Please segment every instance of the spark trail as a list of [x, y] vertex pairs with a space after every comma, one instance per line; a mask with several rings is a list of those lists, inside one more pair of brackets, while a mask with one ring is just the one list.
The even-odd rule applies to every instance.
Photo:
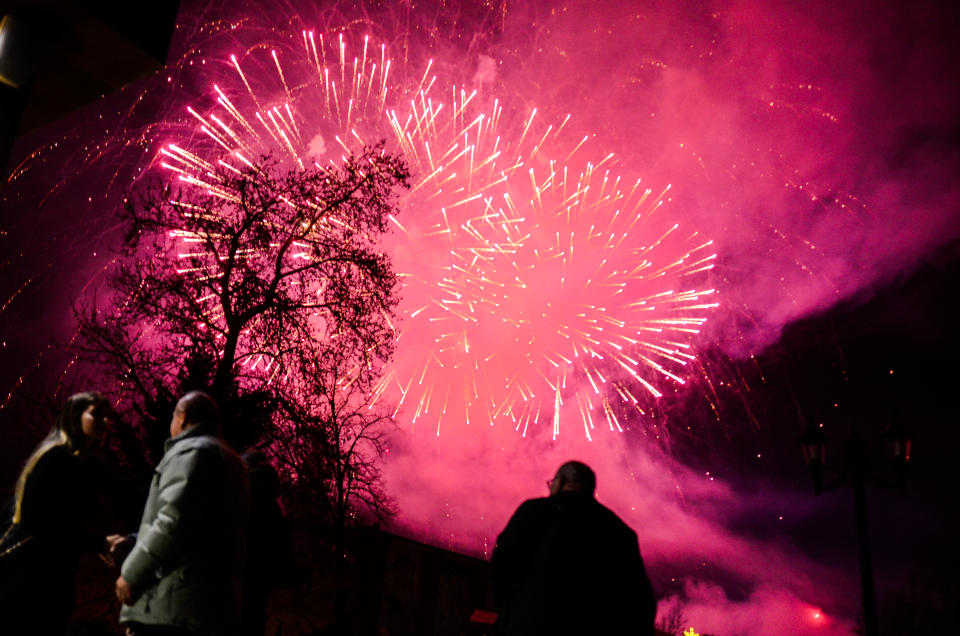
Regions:
[[[396, 401], [396, 415], [441, 428], [451, 423], [506, 422], [525, 437], [533, 425], [551, 425], [555, 439], [567, 417], [579, 422], [589, 439], [598, 426], [621, 432], [623, 415], [662, 395], [664, 384], [684, 384], [686, 365], [696, 359], [695, 338], [718, 300], [705, 279], [715, 260], [711, 241], [670, 221], [663, 209], [669, 187], [658, 194], [635, 183], [627, 185], [611, 171], [616, 159], [611, 153], [594, 164], [583, 158], [591, 153], [590, 136], [573, 137], [566, 128], [571, 115], [550, 123], [535, 108], [524, 113], [478, 91], [437, 79], [432, 59], [421, 72], [397, 71], [385, 46], [364, 37], [354, 52], [344, 33], [325, 36], [303, 31], [299, 49], [255, 47], [260, 57], [229, 57], [234, 74], [211, 87], [217, 103], [203, 111], [187, 107], [202, 142], [192, 149], [169, 143], [161, 150], [163, 166], [185, 183], [229, 200], [210, 177], [217, 170], [256, 166], [257, 158], [270, 150], [297, 167], [336, 165], [359, 148], [385, 138], [405, 156], [415, 174], [414, 185], [402, 201], [400, 218], [391, 217], [399, 232], [388, 247], [403, 280], [397, 354], [376, 388], [377, 397]], [[188, 245], [192, 236], [174, 237]]]
[[412, 410], [414, 423], [421, 417], [441, 421], [490, 422], [507, 419], [524, 436], [534, 422], [552, 422], [554, 438], [560, 434], [561, 409], [571, 409], [589, 439], [598, 425], [621, 432], [623, 407], [642, 411], [644, 398], [660, 398], [663, 381], [684, 384], [684, 367], [696, 358], [692, 342], [710, 311], [717, 306], [715, 289], [697, 287], [716, 261], [711, 242], [694, 233], [684, 234], [675, 223], [664, 230], [658, 216], [666, 191], [657, 196], [637, 183], [623, 188], [619, 180], [589, 164], [579, 175], [552, 164], [541, 179], [533, 169], [526, 170], [526, 188], [513, 183], [521, 174], [508, 179], [502, 192], [471, 203], [468, 216], [455, 225], [448, 220], [433, 231], [437, 252], [447, 256], [444, 266], [424, 270], [418, 283], [408, 282], [406, 289], [434, 288], [433, 293], [413, 294], [419, 306], [408, 306], [408, 315], [418, 326], [403, 330], [398, 347], [416, 352], [402, 355], [380, 385], [398, 384], [402, 396], [397, 408]]

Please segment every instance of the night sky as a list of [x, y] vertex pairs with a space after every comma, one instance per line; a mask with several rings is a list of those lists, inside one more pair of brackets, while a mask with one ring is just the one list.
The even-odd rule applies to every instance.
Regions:
[[[73, 335], [72, 305], [99, 293], [121, 235], [112, 211], [127, 188], [169, 176], [156, 157], [165, 143], [212, 153], [188, 107], [213, 113], [216, 83], [240, 104], [246, 92], [228, 58], [238, 55], [262, 99], [275, 99], [279, 89], [268, 51], [279, 50], [290, 75], [306, 153], [324, 159], [337, 153], [322, 115], [320, 87], [293, 70], [305, 29], [385, 43], [395, 63], [391, 83], [416, 85], [429, 61], [444, 100], [451, 84], [478, 90], [478, 104], [502, 99], [504, 147], [514, 143], [533, 107], [546, 125], [571, 118], [551, 149], [563, 161], [572, 139], [589, 138], [567, 163], [574, 172], [614, 154], [603, 167], [630, 184], [639, 178], [658, 193], [670, 184], [660, 216], [713, 241], [717, 264], [696, 285], [717, 289], [719, 306], [705, 311], [706, 325], [688, 339], [697, 361], [682, 367], [683, 385], [657, 375], [660, 398], [641, 399], [642, 413], [621, 411], [622, 433], [600, 423], [588, 440], [580, 414], [564, 409], [556, 437], [552, 410], [521, 435], [511, 425], [414, 415], [414, 406], [401, 407], [385, 474], [399, 508], [395, 531], [473, 555], [489, 556], [496, 535], [522, 499], [545, 494], [542, 484], [564, 459], [581, 458], [598, 472], [598, 497], [634, 527], [661, 601], [660, 616], [682, 611], [684, 625], [712, 634], [847, 634], [856, 622], [860, 598], [851, 488], [815, 496], [795, 438], [811, 423], [822, 423], [828, 437], [827, 474], [843, 471], [842, 445], [854, 426], [866, 439], [871, 466], [883, 480], [891, 476], [882, 431], [898, 416], [912, 432], [914, 453], [904, 489], [867, 488], [881, 624], [892, 633], [920, 633], [956, 621], [956, 496], [946, 483], [956, 461], [957, 291], [960, 280], [959, 100], [957, 8], [943, 3], [811, 2], [622, 3], [614, 2], [366, 3], [245, 3], [182, 1], [166, 68], [16, 140], [0, 202], [2, 395], [53, 386], [69, 362], [57, 346]], [[436, 209], [412, 196], [398, 218], [412, 233], [395, 232], [384, 242], [402, 270], [418, 255], [430, 266], [446, 257], [443, 244], [415, 233], [435, 222]], [[432, 291], [410, 286], [394, 373], [407, 378], [433, 331], [410, 314]], [[0, 414], [5, 479], [28, 452], [34, 434], [11, 414], [9, 398]], [[549, 287], [555, 269], [532, 264], [542, 296], [512, 295], [503, 306], [578, 300], [565, 286]], [[478, 345], [507, 349], [492, 321], [475, 337]], [[517, 142], [517, 153], [541, 175], [550, 164]], [[610, 249], [609, 262], [630, 265], [630, 249]], [[571, 379], [571, 394], [589, 385]]]

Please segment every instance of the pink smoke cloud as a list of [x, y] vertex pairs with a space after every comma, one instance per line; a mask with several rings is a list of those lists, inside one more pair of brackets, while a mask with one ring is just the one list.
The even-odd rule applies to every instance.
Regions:
[[[960, 236], [957, 148], [941, 139], [952, 127], [959, 99], [942, 67], [944, 40], [921, 9], [904, 17], [863, 2], [855, 5], [740, 2], [712, 10], [662, 2], [637, 7], [610, 2], [517, 6], [507, 13], [499, 82], [539, 108], [575, 113], [572, 125], [621, 157], [616, 170], [640, 175], [649, 183], [673, 183], [672, 202], [680, 217], [716, 240], [721, 255], [723, 315], [708, 325], [707, 340], [738, 356], [760, 352], [794, 321], [870, 291], [922, 264], [927, 255]], [[511, 511], [522, 499], [543, 494], [540, 485], [563, 460], [577, 456], [598, 469], [599, 497], [636, 528], [651, 570], [677, 563], [706, 563], [750, 583], [748, 598], [734, 601], [705, 575], [665, 602], [667, 608], [682, 606], [699, 630], [714, 633], [848, 633], [858, 602], [848, 591], [856, 588], [851, 572], [817, 563], [794, 547], [788, 537], [747, 538], [727, 528], [728, 517], [750, 497], [718, 479], [711, 481], [640, 443], [624, 443], [624, 435], [600, 436], [588, 445], [573, 432], [552, 444], [475, 426], [443, 433], [457, 439], [411, 436], [413, 448], [397, 447], [388, 474], [410, 528], [459, 549], [487, 554]], [[911, 22], [903, 36], [892, 25], [900, 19]], [[778, 493], [766, 493], [772, 515]]]
[[[673, 204], [683, 209], [683, 217], [715, 240], [726, 268], [725, 315], [712, 332], [732, 354], [755, 353], [776, 340], [785, 325], [913, 270], [931, 252], [960, 236], [960, 189], [955, 180], [960, 158], [950, 138], [958, 103], [957, 91], [944, 65], [945, 37], [927, 8], [898, 14], [896, 9], [877, 10], [873, 4], [806, 3], [802, 9], [786, 3], [740, 2], [728, 6], [696, 9], [671, 3], [655, 3], [639, 8], [616, 3], [568, 3], [544, 16], [516, 11], [506, 30], [513, 39], [534, 38], [539, 56], [510, 58], [503, 66], [504, 82], [527, 92], [539, 106], [573, 111], [579, 125], [621, 156], [620, 169], [633, 170], [651, 182], [674, 183]], [[890, 26], [901, 19], [904, 29]]]
[[742, 636], [765, 636], [771, 634], [789, 634], [797, 636], [848, 636], [856, 626], [848, 620], [830, 615], [818, 607], [810, 605], [783, 589], [763, 585], [755, 588], [747, 599], [736, 601], [729, 598], [720, 586], [689, 580], [684, 584], [684, 594], [672, 596], [661, 600], [658, 606], [658, 622], [665, 624], [677, 621], [682, 629], [693, 629], [696, 633], [723, 634], [736, 634]]
[[[779, 611], [801, 618], [809, 607], [820, 607], [832, 615], [850, 616], [854, 609], [846, 591], [856, 584], [848, 572], [816, 563], [793, 547], [786, 536], [750, 540], [727, 527], [733, 515], [751, 497], [722, 481], [694, 471], [671, 457], [643, 445], [627, 450], [622, 435], [600, 435], [590, 442], [567, 438], [554, 442], [526, 440], [520, 446], [513, 443], [510, 435], [490, 430], [488, 435], [445, 436], [422, 432], [402, 437], [409, 447], [397, 443], [387, 465], [389, 486], [403, 512], [398, 524], [402, 532], [456, 550], [489, 558], [497, 536], [514, 510], [524, 499], [547, 495], [544, 483], [562, 462], [575, 457], [591, 465], [598, 474], [597, 497], [637, 531], [642, 554], [655, 582], [670, 586], [661, 572], [678, 568], [692, 573], [697, 586], [719, 579], [743, 581], [752, 589], [750, 600], [740, 602], [739, 611], [746, 611], [757, 602], [770, 606], [769, 626]], [[698, 607], [702, 599], [688, 594], [671, 598], [666, 607]], [[722, 629], [702, 620], [706, 632], [724, 634]], [[788, 506], [795, 517], [806, 513], [793, 502]], [[793, 633], [788, 631], [759, 631], [750, 633]]]

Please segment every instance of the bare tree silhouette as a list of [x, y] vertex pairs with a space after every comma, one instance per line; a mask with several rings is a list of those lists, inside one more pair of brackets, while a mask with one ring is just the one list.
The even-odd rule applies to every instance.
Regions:
[[[117, 263], [108, 276], [110, 295], [90, 300], [78, 310], [79, 336], [73, 344], [79, 359], [95, 368], [138, 425], [123, 443], [130, 448], [157, 448], [165, 433], [174, 401], [181, 392], [198, 387], [210, 391], [222, 406], [225, 437], [237, 447], [263, 446], [298, 475], [297, 479], [329, 488], [331, 522], [343, 523], [355, 503], [378, 515], [391, 510], [380, 488], [376, 462], [383, 449], [381, 432], [386, 416], [368, 417], [360, 428], [345, 406], [368, 402], [363, 393], [393, 351], [394, 335], [390, 319], [397, 302], [397, 278], [379, 242], [395, 209], [398, 188], [408, 187], [408, 166], [378, 144], [329, 168], [285, 169], [280, 160], [267, 156], [241, 170], [211, 167], [203, 183], [195, 179], [180, 188], [159, 185], [128, 196], [121, 213], [127, 231]], [[301, 447], [286, 444], [292, 430], [324, 456], [318, 462], [289, 454]]]
[[353, 357], [352, 364], [344, 364], [354, 347], [345, 339], [334, 337], [332, 345], [323, 350], [303, 349], [301, 387], [296, 393], [298, 399], [283, 404], [287, 425], [278, 428], [275, 452], [279, 465], [296, 478], [292, 487], [295, 500], [302, 502], [302, 508], [320, 507], [319, 512], [331, 522], [335, 547], [342, 546], [344, 528], [356, 520], [381, 521], [394, 512], [393, 503], [381, 486], [380, 461], [385, 451], [385, 437], [392, 422], [389, 410], [373, 396], [372, 384], [377, 375], [361, 360]]

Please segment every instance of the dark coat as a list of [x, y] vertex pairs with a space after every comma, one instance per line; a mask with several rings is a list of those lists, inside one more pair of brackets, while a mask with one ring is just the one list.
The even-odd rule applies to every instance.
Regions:
[[492, 559], [494, 591], [499, 617], [499, 633], [504, 636], [532, 636], [652, 634], [656, 608], [656, 602], [639, 550], [636, 534], [611, 511], [596, 501], [589, 493], [562, 492], [551, 497], [528, 500], [520, 506], [498, 538]]
[[[3, 634], [64, 633], [70, 618], [74, 602], [74, 584], [79, 556], [83, 553], [105, 550], [105, 533], [93, 527], [96, 496], [99, 488], [98, 475], [92, 461], [76, 455], [64, 446], [55, 445], [42, 454], [26, 478], [21, 506], [21, 523], [12, 528], [4, 543], [7, 548], [18, 542], [21, 546], [5, 558], [0, 573], [0, 615], [4, 619]], [[11, 501], [6, 512], [12, 517], [13, 505]]]
[[267, 602], [274, 587], [292, 579], [294, 567], [290, 526], [277, 502], [279, 494], [279, 477], [271, 465], [265, 463], [248, 466], [250, 482], [250, 516], [247, 563], [244, 579], [243, 612], [243, 634], [262, 636], [265, 632]]

